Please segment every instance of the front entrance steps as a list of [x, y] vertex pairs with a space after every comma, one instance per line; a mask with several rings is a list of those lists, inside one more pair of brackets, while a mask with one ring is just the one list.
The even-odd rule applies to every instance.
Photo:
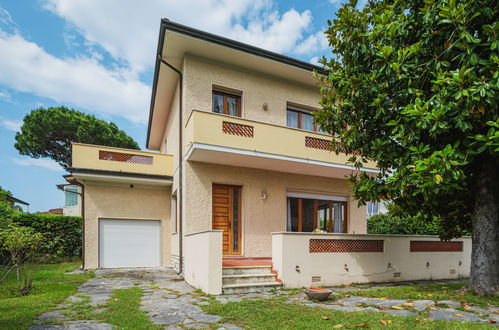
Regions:
[[281, 287], [283, 284], [277, 281], [277, 275], [272, 272], [272, 265], [253, 265], [249, 266], [223, 266], [222, 287], [222, 294], [234, 294], [256, 292], [267, 291]]

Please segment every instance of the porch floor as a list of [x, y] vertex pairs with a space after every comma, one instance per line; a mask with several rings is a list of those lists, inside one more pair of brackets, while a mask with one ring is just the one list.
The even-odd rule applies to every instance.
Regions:
[[224, 257], [222, 262], [222, 266], [225, 267], [249, 266], [272, 266], [272, 258], [270, 257], [249, 258], [243, 257]]

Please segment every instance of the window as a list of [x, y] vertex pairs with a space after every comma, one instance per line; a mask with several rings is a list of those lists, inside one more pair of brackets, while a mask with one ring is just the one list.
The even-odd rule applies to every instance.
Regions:
[[312, 232], [317, 229], [325, 232], [338, 233], [346, 232], [347, 228], [346, 223], [346, 210], [347, 202], [343, 201], [344, 197], [317, 196], [317, 199], [304, 193], [302, 197], [294, 193], [289, 193], [287, 200], [287, 231], [298, 232]]
[[224, 114], [232, 116], [236, 116], [241, 117], [241, 95], [233, 94], [216, 90], [213, 90], [212, 95], [212, 111], [216, 113]]
[[170, 219], [172, 227], [172, 234], [178, 232], [177, 205], [177, 197], [178, 196], [175, 195], [171, 196], [171, 212]]
[[373, 202], [368, 202], [367, 205], [367, 216], [369, 217], [380, 214], [379, 205], [379, 203]]
[[78, 188], [76, 187], [68, 187], [66, 188], [65, 189], [65, 206], [76, 206], [78, 203]]
[[321, 130], [319, 126], [315, 124], [313, 115], [310, 110], [300, 108], [293, 106], [288, 105], [287, 110], [287, 126], [289, 127], [298, 128], [310, 131], [325, 133], [325, 132]]

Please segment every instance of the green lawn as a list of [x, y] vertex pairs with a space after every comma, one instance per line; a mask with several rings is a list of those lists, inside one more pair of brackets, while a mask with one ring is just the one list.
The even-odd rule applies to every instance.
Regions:
[[489, 305], [499, 306], [499, 295], [483, 296], [478, 296], [469, 292], [463, 293], [459, 290], [467, 284], [463, 282], [461, 283], [431, 284], [411, 285], [404, 286], [388, 287], [377, 289], [369, 289], [357, 291], [349, 291], [342, 293], [359, 296], [379, 298], [384, 297], [389, 298], [414, 300], [425, 299], [436, 301], [445, 300], [450, 300], [476, 306], [485, 307]]
[[[380, 328], [427, 329], [485, 329], [490, 327], [486, 324], [470, 323], [463, 323], [455, 321], [431, 321], [415, 317], [396, 317], [388, 314], [375, 312], [352, 312], [334, 311], [320, 307], [311, 307], [295, 304], [285, 303], [285, 298], [250, 300], [244, 300], [240, 302], [230, 302], [226, 304], [219, 303], [215, 299], [210, 300], [210, 305], [202, 306], [208, 313], [223, 316], [221, 323], [228, 322], [244, 328], [259, 329], [333, 329], [337, 328], [348, 329], [355, 329], [365, 327], [372, 329]], [[213, 328], [218, 328], [215, 324]]]
[[110, 300], [106, 306], [106, 310], [99, 316], [106, 322], [112, 324], [119, 329], [145, 329], [161, 329], [162, 327], [152, 323], [146, 312], [139, 309], [141, 299], [143, 292], [141, 288], [137, 287], [130, 287], [132, 288], [114, 290], [114, 293]]
[[32, 291], [26, 296], [19, 296], [15, 290], [16, 284], [15, 277], [15, 273], [11, 273], [6, 281], [0, 285], [0, 329], [25, 329], [33, 324], [37, 316], [43, 313], [63, 301], [70, 295], [75, 293], [77, 287], [93, 276], [93, 273], [89, 273], [74, 275], [64, 275], [65, 272], [73, 270], [81, 263], [74, 262], [67, 263], [40, 265], [34, 277]]

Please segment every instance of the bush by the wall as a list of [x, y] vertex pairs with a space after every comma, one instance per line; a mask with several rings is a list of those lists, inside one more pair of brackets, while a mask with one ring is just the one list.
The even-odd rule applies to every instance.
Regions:
[[70, 257], [81, 256], [82, 244], [82, 221], [81, 217], [57, 215], [34, 214], [26, 213], [15, 213], [10, 216], [13, 223], [22, 226], [27, 226], [44, 235], [45, 242], [47, 246], [44, 252], [51, 257]]
[[387, 213], [389, 214], [381, 214], [368, 218], [367, 223], [368, 234], [394, 234], [417, 235], [440, 235], [442, 228], [438, 220], [434, 218], [428, 220], [421, 216], [402, 216], [394, 215]]

